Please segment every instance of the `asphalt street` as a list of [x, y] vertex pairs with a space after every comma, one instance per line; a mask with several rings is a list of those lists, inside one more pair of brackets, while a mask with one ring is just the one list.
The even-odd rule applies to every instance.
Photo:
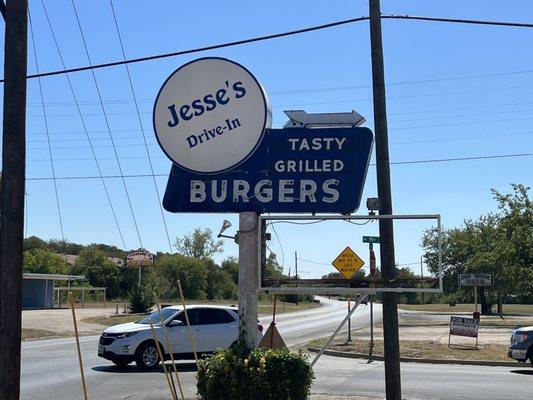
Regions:
[[[402, 368], [403, 397], [410, 399], [502, 399], [533, 398], [533, 371], [528, 369], [447, 365], [437, 365], [405, 363]], [[22, 399], [58, 400], [82, 398], [74, 339], [51, 339], [25, 342], [22, 347]], [[98, 336], [81, 338], [84, 364], [90, 399], [110, 400], [119, 399], [143, 400], [170, 399], [161, 368], [152, 372], [139, 372], [134, 365], [124, 368], [118, 368], [96, 355]], [[384, 396], [384, 375], [382, 362], [367, 363], [363, 360], [344, 359], [325, 356], [316, 363], [315, 370], [317, 378], [313, 387], [313, 393], [335, 395]], [[280, 332], [289, 346], [294, 346], [315, 338], [330, 335], [346, 314], [346, 302], [323, 300], [323, 306], [297, 313], [280, 314], [276, 321]], [[195, 364], [190, 362], [179, 362], [180, 378], [186, 397], [195, 398]], [[369, 307], [362, 305], [352, 317], [352, 325], [354, 329], [368, 325]], [[376, 305], [374, 314], [380, 320], [382, 310]], [[266, 327], [271, 319], [267, 317], [260, 320]]]

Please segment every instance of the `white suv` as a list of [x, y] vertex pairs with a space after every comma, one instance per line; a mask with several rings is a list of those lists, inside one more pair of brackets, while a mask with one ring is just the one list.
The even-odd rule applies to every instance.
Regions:
[[[98, 355], [120, 366], [124, 366], [134, 361], [140, 368], [149, 369], [157, 367], [160, 361], [149, 324], [149, 317], [154, 325], [155, 334], [163, 350], [165, 359], [170, 359], [169, 352], [161, 327], [158, 311], [136, 322], [117, 325], [107, 329], [101, 334], [98, 350]], [[237, 308], [229, 307], [202, 305], [187, 306], [187, 311], [195, 342], [196, 350], [199, 354], [211, 353], [219, 349], [225, 349], [231, 346], [238, 338], [239, 317]], [[166, 327], [173, 354], [176, 359], [193, 359], [193, 351], [182, 306], [173, 306], [161, 309], [163, 321]], [[262, 336], [262, 326], [258, 323], [258, 342]]]

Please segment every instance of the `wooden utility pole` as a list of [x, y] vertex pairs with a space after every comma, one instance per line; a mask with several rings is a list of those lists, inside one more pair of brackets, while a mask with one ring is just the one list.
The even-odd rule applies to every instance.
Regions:
[[244, 212], [239, 214], [239, 229], [238, 233], [239, 253], [238, 295], [239, 317], [240, 315], [239, 338], [244, 338], [247, 347], [251, 349], [255, 347], [258, 343], [257, 339], [258, 319], [258, 294], [260, 279], [260, 268], [261, 258], [260, 251], [261, 241], [260, 234], [261, 230], [260, 223], [260, 215], [254, 212]]
[[[373, 91], [374, 121], [376, 145], [376, 163], [378, 194], [381, 204], [380, 214], [392, 215], [392, 201], [388, 141], [388, 134], [386, 110], [386, 98], [383, 55], [380, 2], [379, 0], [369, 0], [370, 14], [371, 55], [372, 63]], [[401, 400], [401, 385], [399, 351], [398, 315], [397, 311], [398, 294], [391, 292], [383, 292], [383, 320], [386, 398], [390, 400]], [[379, 223], [380, 233], [380, 244], [381, 270], [383, 280], [396, 278], [393, 227], [393, 221], [389, 219], [380, 219]]]
[[23, 248], [25, 177], [25, 137], [27, 54], [27, 17], [28, 7], [27, 0], [10, 0], [7, 4], [5, 20], [4, 71], [3, 143], [2, 154], [2, 180], [0, 198], [1, 225], [0, 230], [0, 400], [14, 400], [20, 398], [21, 319]]

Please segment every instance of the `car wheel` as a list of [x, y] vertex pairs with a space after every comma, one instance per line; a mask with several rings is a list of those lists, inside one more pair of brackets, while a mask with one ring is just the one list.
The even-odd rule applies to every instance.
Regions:
[[153, 369], [157, 367], [160, 361], [155, 342], [145, 342], [139, 346], [136, 352], [135, 359], [136, 364], [139, 368], [144, 369]]
[[125, 367], [131, 362], [120, 360], [112, 360], [113, 364], [114, 364], [118, 367]]

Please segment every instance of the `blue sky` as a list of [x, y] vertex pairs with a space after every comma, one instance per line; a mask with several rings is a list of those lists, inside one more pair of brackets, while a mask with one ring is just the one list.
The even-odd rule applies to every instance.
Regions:
[[[527, 29], [405, 21], [383, 21], [383, 35], [387, 86], [391, 161], [405, 161], [529, 153], [533, 148], [533, 57], [531, 53], [533, 30]], [[301, 35], [131, 65], [132, 77], [156, 175], [169, 173], [170, 163], [156, 143], [151, 122], [152, 105], [159, 88], [170, 73], [185, 62], [203, 56], [220, 56], [233, 59], [249, 68], [266, 88], [273, 106], [274, 128], [285, 123], [283, 109], [304, 109], [309, 112], [335, 112], [356, 110], [369, 121], [365, 126], [373, 129], [369, 33], [367, 21]], [[288, 2], [255, 2], [243, 1], [196, 3], [192, 2], [119, 0], [113, 1], [128, 58], [176, 51], [367, 15], [368, 1]], [[532, 156], [500, 159], [395, 165], [391, 166], [394, 213], [441, 213], [445, 227], [458, 226], [464, 220], [496, 209], [489, 188], [508, 191], [510, 182], [531, 184]], [[28, 81], [27, 234], [48, 238], [61, 238], [53, 181], [33, 179], [52, 176], [38, 81]], [[65, 75], [41, 79], [55, 170], [58, 178], [98, 175]], [[83, 243], [104, 242], [122, 246], [100, 179], [57, 179], [57, 184], [66, 240]], [[95, 71], [124, 175], [147, 174], [150, 169], [124, 66]], [[275, 225], [282, 247], [275, 238], [269, 245], [287, 269], [294, 266], [294, 250], [304, 259], [327, 264], [348, 244], [366, 260], [367, 249], [361, 242], [362, 234], [378, 234], [374, 223], [360, 228], [340, 221], [303, 227], [283, 224]], [[479, 1], [382, 1], [383, 13], [517, 21], [526, 21], [533, 16], [533, 7], [530, 2]], [[93, 64], [118, 60], [122, 57], [108, 0], [75, 1]], [[71, 79], [104, 175], [115, 175], [119, 172], [90, 71], [71, 74]], [[152, 251], [169, 249], [152, 178], [125, 178], [144, 247]], [[67, 67], [88, 65], [70, 0], [49, 0], [45, 3]], [[62, 69], [40, 1], [29, 0], [40, 72]], [[396, 228], [396, 261], [401, 264], [418, 262], [421, 253], [420, 238], [428, 223], [397, 223]], [[172, 240], [199, 227], [210, 227], [216, 233], [225, 217], [237, 225], [237, 215], [165, 214]], [[128, 249], [140, 247], [121, 179], [105, 180]], [[330, 266], [299, 261], [303, 277], [315, 277], [334, 270]], [[370, 167], [362, 200], [377, 195], [375, 167]], [[237, 253], [237, 245], [227, 242], [218, 260]], [[29, 73], [37, 71], [32, 47], [29, 49]], [[165, 190], [166, 177], [156, 178], [161, 197]]]

